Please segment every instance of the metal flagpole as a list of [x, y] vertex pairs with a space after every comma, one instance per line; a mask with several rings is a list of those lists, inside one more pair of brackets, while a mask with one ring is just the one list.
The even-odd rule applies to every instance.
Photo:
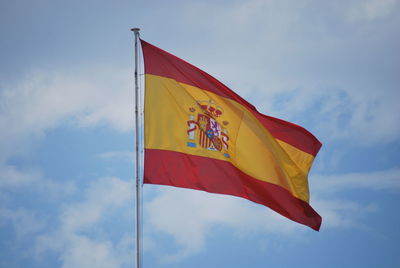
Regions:
[[138, 66], [139, 62], [138, 57], [138, 46], [139, 34], [140, 28], [132, 28], [131, 31], [133, 31], [135, 36], [135, 70], [134, 74], [135, 80], [135, 128], [136, 158], [136, 168], [135, 166], [136, 174], [136, 268], [142, 268], [142, 255], [141, 251], [142, 247], [141, 234], [142, 236], [141, 215], [141, 195], [140, 166], [140, 154], [139, 141], [140, 137], [139, 124], [139, 89]]

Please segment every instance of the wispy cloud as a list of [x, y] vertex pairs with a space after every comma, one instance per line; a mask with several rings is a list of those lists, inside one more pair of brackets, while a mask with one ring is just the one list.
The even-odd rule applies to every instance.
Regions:
[[[162, 263], [178, 262], [205, 249], [206, 247], [207, 234], [214, 228], [221, 225], [240, 236], [265, 235], [280, 234], [290, 239], [292, 234], [300, 235], [306, 232], [306, 228], [283, 217], [264, 207], [239, 198], [171, 187], [162, 187], [157, 189], [155, 197], [150, 201], [145, 203], [145, 210], [147, 222], [146, 226], [152, 230], [152, 235], [156, 235], [155, 231], [168, 234], [172, 236], [179, 248], [176, 252], [170, 255], [160, 256]], [[400, 187], [400, 169], [395, 169], [377, 172], [348, 174], [327, 176], [313, 176], [313, 198], [310, 204], [323, 216], [323, 222], [321, 232], [334, 228], [349, 228], [364, 229], [363, 219], [380, 209], [378, 205], [373, 203], [362, 204], [354, 200], [339, 199], [331, 197], [345, 189], [361, 191], [365, 189], [392, 191], [398, 191]], [[158, 251], [156, 246], [152, 250]]]
[[[157, 234], [155, 231], [168, 234], [172, 236], [179, 247], [178, 251], [171, 255], [161, 256], [163, 262], [177, 262], [202, 250], [206, 247], [206, 241], [207, 233], [214, 227], [218, 225], [222, 225], [239, 235], [241, 233], [253, 234], [266, 233], [287, 233], [299, 228], [298, 226], [264, 207], [253, 204], [245, 200], [230, 196], [212, 194], [203, 192], [171, 187], [164, 187], [159, 189], [157, 195], [150, 201], [145, 203], [144, 207], [147, 228], [151, 228], [153, 235]], [[157, 250], [156, 246], [153, 250]]]
[[315, 175], [312, 177], [313, 185], [313, 189], [318, 193], [324, 193], [328, 192], [333, 193], [344, 190], [364, 189], [375, 190], [385, 190], [399, 192], [400, 190], [400, 168], [394, 168], [394, 169], [372, 172], [363, 172], [343, 174], [329, 175]]
[[135, 156], [134, 152], [128, 151], [116, 151], [112, 152], [107, 152], [99, 154], [96, 156], [98, 157], [105, 160], [114, 159], [130, 161], [132, 161], [132, 158], [133, 160]]
[[371, 21], [384, 18], [394, 11], [399, 4], [399, 1], [395, 0], [369, 0], [367, 1], [356, 1], [350, 5], [351, 7], [348, 12], [349, 18], [352, 21], [358, 22], [359, 21]]
[[316, 199], [312, 202], [313, 206], [323, 218], [323, 220], [321, 232], [331, 228], [343, 228], [366, 229], [366, 224], [362, 221], [370, 214], [376, 212], [380, 208], [375, 204], [361, 204], [355, 201], [339, 199], [324, 199]]
[[104, 70], [95, 69], [91, 70], [83, 70], [79, 73], [38, 71], [32, 73], [16, 84], [2, 85], [0, 92], [0, 105], [1, 109], [0, 120], [2, 150], [0, 156], [3, 160], [11, 154], [25, 152], [34, 138], [41, 137], [47, 129], [50, 129], [69, 122], [78, 126], [84, 127], [102, 124], [107, 124], [119, 131], [125, 131], [133, 128], [131, 110], [133, 98], [130, 88], [130, 77], [126, 70]]
[[49, 179], [43, 176], [40, 171], [36, 169], [21, 170], [16, 167], [17, 166], [1, 164], [0, 162], [0, 194], [3, 194], [5, 196], [10, 196], [10, 193], [15, 193], [19, 191], [25, 191], [29, 189], [32, 192], [46, 193], [46, 196], [51, 197], [55, 197], [59, 198], [73, 193], [76, 189], [75, 181], [68, 181], [62, 182]]
[[14, 166], [10, 165], [0, 165], [0, 189], [20, 187], [21, 186], [29, 186], [37, 182], [41, 179], [41, 174], [37, 171], [28, 171], [23, 172], [19, 170]]
[[[244, 2], [235, 1], [228, 7], [218, 3], [212, 3], [212, 13], [209, 4], [200, 3], [187, 5], [183, 16], [197, 18], [206, 12], [209, 18], [200, 26], [194, 23], [189, 25], [202, 32], [207, 28], [206, 36], [214, 42], [203, 41], [192, 46], [180, 48], [188, 57], [234, 89], [252, 102], [263, 112], [309, 126], [323, 141], [349, 140], [359, 146], [369, 147], [377, 144], [399, 140], [400, 126], [400, 112], [396, 100], [400, 98], [398, 89], [399, 79], [397, 72], [399, 65], [397, 54], [397, 41], [399, 19], [396, 12], [400, 7], [398, 1], [365, 1], [353, 0], [342, 4], [334, 2], [306, 1], [266, 1], [253, 0]], [[285, 105], [276, 105], [277, 99], [291, 95], [286, 100]], [[198, 56], [200, 51], [212, 52], [208, 56]], [[352, 15], [363, 19], [352, 20]], [[210, 61], [209, 57], [217, 60]]]
[[130, 229], [123, 232], [119, 239], [111, 238], [103, 234], [109, 232], [101, 228], [104, 221], [109, 220], [107, 217], [112, 217], [116, 226], [122, 221], [127, 221], [127, 217], [122, 216], [118, 213], [114, 216], [114, 212], [130, 211], [126, 208], [133, 204], [133, 194], [130, 183], [121, 180], [117, 178], [98, 179], [90, 185], [85, 192], [84, 199], [80, 202], [76, 202], [65, 205], [60, 212], [59, 219], [60, 223], [55, 230], [49, 230], [49, 232], [38, 237], [36, 243], [36, 251], [39, 257], [48, 252], [54, 252], [58, 254], [62, 262], [62, 267], [66, 268], [75, 267], [97, 267], [108, 268], [123, 267], [128, 264], [132, 264], [133, 240]]
[[34, 234], [41, 230], [45, 227], [45, 221], [36, 215], [34, 211], [29, 210], [25, 209], [9, 209], [0, 207], [0, 227], [10, 222], [15, 232], [17, 240], [19, 240], [30, 234]]

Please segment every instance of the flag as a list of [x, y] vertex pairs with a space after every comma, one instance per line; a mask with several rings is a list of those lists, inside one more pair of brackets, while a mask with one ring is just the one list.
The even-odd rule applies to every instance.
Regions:
[[322, 144], [309, 132], [300, 126], [259, 113], [255, 107], [210, 75], [187, 62], [141, 39], [141, 44], [144, 57], [145, 83], [144, 132], [144, 183], [166, 185], [201, 190], [213, 193], [226, 194], [244, 198], [266, 206], [292, 220], [318, 230], [321, 224], [321, 217], [309, 204], [308, 172]]

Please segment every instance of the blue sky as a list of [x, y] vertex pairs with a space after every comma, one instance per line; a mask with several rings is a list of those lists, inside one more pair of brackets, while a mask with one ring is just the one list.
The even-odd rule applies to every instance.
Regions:
[[140, 27], [142, 38], [196, 65], [217, 78], [255, 105], [261, 112], [300, 124], [315, 134], [324, 144], [310, 173], [311, 205], [324, 217], [320, 233], [292, 222], [262, 206], [237, 198], [169, 187], [144, 185], [144, 267], [400, 267], [399, 247], [400, 157], [400, 82], [400, 26], [400, 2], [395, 0], [301, 1], [142, 1], [17, 1], [0, 2], [0, 268], [19, 267], [134, 267], [134, 227], [133, 139], [133, 37], [130, 27]]

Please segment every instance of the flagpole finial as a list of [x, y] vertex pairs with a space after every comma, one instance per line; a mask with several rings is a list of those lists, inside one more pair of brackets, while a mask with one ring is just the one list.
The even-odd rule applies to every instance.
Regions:
[[140, 31], [140, 28], [131, 28], [131, 32], [132, 31], [136, 33]]

